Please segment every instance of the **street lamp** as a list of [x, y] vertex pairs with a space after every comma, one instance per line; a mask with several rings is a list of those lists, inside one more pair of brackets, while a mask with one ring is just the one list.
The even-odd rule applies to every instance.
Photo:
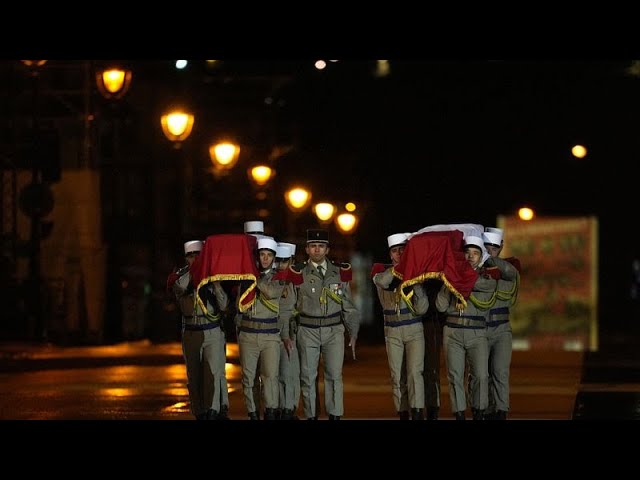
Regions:
[[270, 167], [266, 165], [261, 164], [250, 168], [248, 172], [250, 180], [252, 180], [257, 186], [261, 187], [266, 185], [275, 175], [275, 170]]
[[132, 71], [118, 68], [110, 68], [96, 72], [96, 83], [99, 91], [104, 98], [109, 99], [120, 99], [126, 94], [130, 86], [132, 78]]
[[235, 166], [239, 158], [240, 150], [240, 146], [231, 140], [226, 139], [210, 145], [209, 150], [210, 159], [213, 165], [215, 174], [224, 175]]
[[314, 205], [314, 211], [318, 219], [322, 223], [327, 224], [331, 222], [335, 213], [336, 209], [335, 205], [327, 202], [321, 202]]
[[341, 214], [336, 217], [336, 225], [341, 233], [346, 234], [350, 234], [354, 233], [358, 223], [358, 218], [355, 214], [346, 212]]
[[311, 191], [305, 188], [300, 186], [296, 186], [285, 192], [285, 200], [289, 209], [293, 212], [300, 212], [304, 210], [309, 204], [311, 200], [312, 196]]
[[180, 148], [182, 142], [188, 138], [192, 130], [194, 122], [194, 116], [183, 109], [175, 109], [168, 113], [161, 116], [161, 124], [163, 132], [168, 139], [174, 144], [174, 148]]

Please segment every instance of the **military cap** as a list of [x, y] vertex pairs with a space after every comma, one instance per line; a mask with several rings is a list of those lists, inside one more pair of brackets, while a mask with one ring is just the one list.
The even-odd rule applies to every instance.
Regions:
[[307, 229], [307, 243], [312, 243], [316, 242], [323, 243], [329, 243], [328, 230], [312, 229]]

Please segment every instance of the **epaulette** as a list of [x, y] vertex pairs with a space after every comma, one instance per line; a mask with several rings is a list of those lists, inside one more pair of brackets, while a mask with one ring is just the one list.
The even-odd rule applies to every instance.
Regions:
[[389, 264], [378, 263], [374, 263], [372, 267], [371, 273], [371, 277], [374, 277], [376, 274], [381, 273], [387, 270], [391, 265]]
[[174, 284], [175, 284], [179, 277], [179, 275], [175, 271], [168, 275], [166, 284], [166, 288], [167, 292], [170, 292]]
[[506, 258], [505, 260], [512, 264], [518, 271], [520, 274], [521, 270], [521, 264], [519, 259], [515, 257], [508, 257], [510, 258]]
[[350, 282], [352, 279], [353, 274], [352, 273], [351, 264], [350, 264], [346, 262], [341, 263], [339, 262], [332, 262], [334, 265], [339, 266], [340, 270], [340, 277], [342, 282]]
[[486, 267], [485, 269], [484, 267], [482, 274], [487, 278], [491, 278], [495, 280], [499, 280], [501, 277], [501, 273], [498, 267]]

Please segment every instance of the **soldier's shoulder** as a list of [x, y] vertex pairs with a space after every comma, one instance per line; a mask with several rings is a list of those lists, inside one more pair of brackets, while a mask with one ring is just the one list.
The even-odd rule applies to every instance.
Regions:
[[351, 264], [347, 262], [342, 262], [332, 261], [332, 264], [338, 267], [340, 274], [340, 278], [342, 282], [350, 282], [352, 279], [352, 271]]
[[305, 262], [299, 262], [295, 264], [290, 266], [290, 268], [296, 272], [301, 272], [307, 265], [307, 261], [303, 261]]
[[347, 262], [344, 262], [332, 261], [332, 264], [344, 270], [350, 270], [351, 268], [351, 264]]

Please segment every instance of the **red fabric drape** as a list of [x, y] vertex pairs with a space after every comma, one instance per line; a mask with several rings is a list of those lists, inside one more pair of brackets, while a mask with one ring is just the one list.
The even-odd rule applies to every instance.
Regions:
[[[218, 234], [207, 237], [202, 251], [190, 268], [193, 284], [197, 285], [197, 289], [213, 281], [232, 280], [251, 280], [249, 287], [240, 292], [238, 298], [238, 307], [240, 311], [245, 311], [252, 306], [255, 296], [255, 289], [259, 272], [257, 268], [255, 254], [256, 240], [255, 236], [244, 234]], [[199, 296], [197, 296], [198, 301], [204, 309]]]
[[423, 282], [429, 279], [441, 279], [449, 289], [466, 307], [466, 302], [477, 279], [478, 275], [465, 259], [462, 247], [463, 243], [463, 234], [460, 230], [427, 232], [413, 236], [408, 242], [398, 265], [393, 268], [393, 274], [402, 280], [401, 287], [403, 289], [414, 284]]

